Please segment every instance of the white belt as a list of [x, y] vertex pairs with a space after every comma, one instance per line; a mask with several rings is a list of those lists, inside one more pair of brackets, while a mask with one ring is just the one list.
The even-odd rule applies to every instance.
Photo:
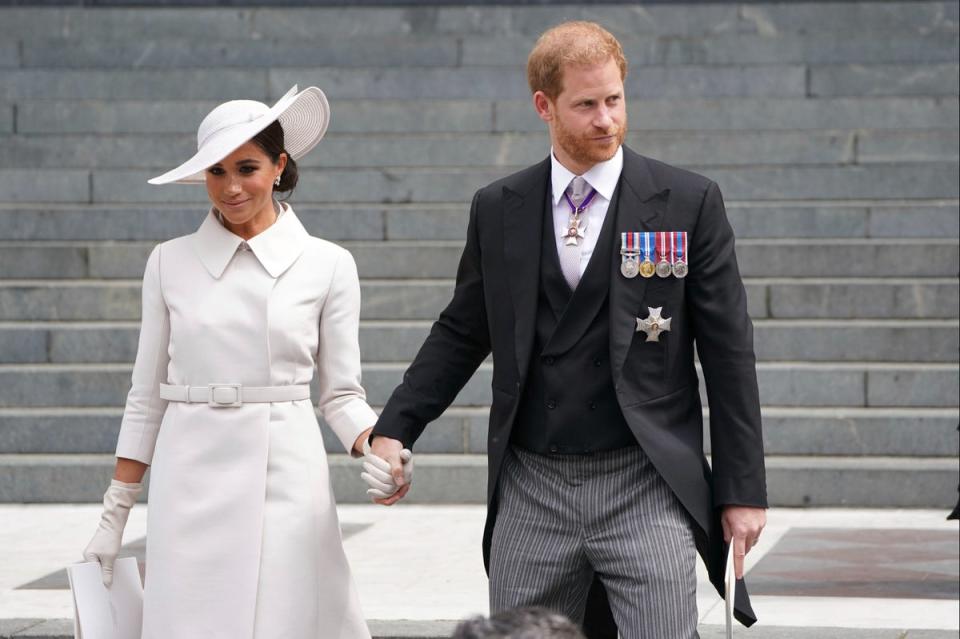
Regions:
[[294, 401], [310, 399], [310, 385], [293, 385], [266, 387], [254, 387], [237, 384], [211, 384], [203, 386], [175, 385], [160, 384], [160, 397], [165, 400], [189, 403], [205, 403], [214, 408], [240, 407], [245, 403], [265, 403]]

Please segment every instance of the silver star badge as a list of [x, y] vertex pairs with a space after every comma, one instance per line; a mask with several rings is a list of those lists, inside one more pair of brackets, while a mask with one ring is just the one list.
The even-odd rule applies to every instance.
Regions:
[[572, 218], [569, 223], [565, 236], [565, 245], [570, 246], [574, 246], [578, 245], [580, 239], [584, 239], [584, 233], [586, 226], [586, 222], [578, 218]]
[[644, 332], [647, 336], [646, 342], [658, 342], [660, 333], [670, 331], [672, 318], [665, 318], [661, 317], [662, 307], [652, 308], [648, 306], [648, 317], [644, 319], [636, 318], [637, 325], [636, 332]]

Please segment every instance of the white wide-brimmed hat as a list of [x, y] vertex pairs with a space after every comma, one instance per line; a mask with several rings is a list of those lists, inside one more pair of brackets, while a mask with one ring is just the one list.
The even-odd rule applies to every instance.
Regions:
[[201, 122], [197, 135], [198, 152], [184, 163], [168, 172], [147, 181], [151, 184], [159, 185], [171, 183], [201, 183], [205, 181], [204, 173], [207, 168], [219, 162], [278, 119], [284, 131], [284, 149], [295, 161], [311, 150], [323, 138], [329, 122], [330, 111], [327, 99], [321, 89], [311, 86], [299, 93], [296, 85], [271, 107], [260, 102], [249, 100], [235, 100], [226, 102], [213, 109]]

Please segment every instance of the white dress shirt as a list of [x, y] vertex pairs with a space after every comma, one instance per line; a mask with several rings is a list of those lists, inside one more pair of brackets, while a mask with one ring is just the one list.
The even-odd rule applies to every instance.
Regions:
[[[581, 215], [581, 220], [587, 224], [581, 241], [580, 275], [583, 275], [593, 253], [615, 189], [619, 181], [623, 165], [623, 154], [621, 146], [612, 159], [596, 164], [581, 176], [597, 193], [585, 211]], [[565, 248], [565, 239], [572, 211], [565, 197], [564, 193], [576, 175], [560, 163], [551, 148], [551, 172], [554, 233], [558, 254]]]

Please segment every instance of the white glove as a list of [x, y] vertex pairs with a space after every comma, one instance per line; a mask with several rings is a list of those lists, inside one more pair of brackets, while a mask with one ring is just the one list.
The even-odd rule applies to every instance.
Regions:
[[110, 486], [104, 495], [104, 510], [98, 527], [92, 539], [83, 552], [84, 560], [90, 562], [95, 561], [101, 563], [103, 584], [108, 588], [112, 585], [114, 563], [120, 550], [123, 532], [130, 511], [142, 490], [142, 484], [138, 483], [133, 484], [112, 480]]
[[[385, 499], [393, 495], [399, 490], [394, 481], [387, 461], [372, 453], [369, 442], [365, 441], [363, 445], [364, 458], [363, 467], [365, 472], [361, 473], [361, 477], [369, 487], [366, 493], [373, 498]], [[400, 454], [405, 484], [411, 483], [414, 468], [412, 451], [408, 449], [403, 449]]]

